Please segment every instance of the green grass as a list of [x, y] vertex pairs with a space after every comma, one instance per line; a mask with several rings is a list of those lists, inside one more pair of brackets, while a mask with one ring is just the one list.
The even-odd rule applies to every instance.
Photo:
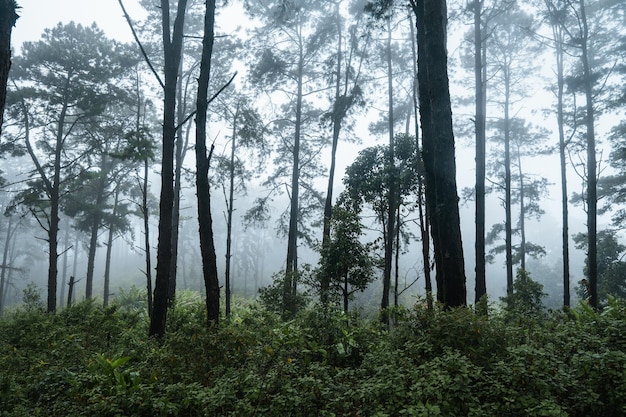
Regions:
[[35, 307], [16, 309], [0, 319], [0, 417], [50, 416], [384, 416], [626, 416], [626, 303], [613, 300], [601, 315], [583, 306], [566, 313], [554, 313], [540, 318], [519, 316], [491, 311], [488, 319], [468, 309], [427, 311], [423, 307], [394, 311], [395, 323], [390, 330], [381, 327], [377, 321], [309, 308], [288, 322], [250, 301], [236, 306], [230, 323], [223, 319], [218, 330], [208, 331], [204, 328], [204, 303], [191, 295], [169, 312], [167, 335], [162, 341], [147, 339], [147, 316], [139, 304], [121, 302], [105, 310], [88, 301], [49, 316]]

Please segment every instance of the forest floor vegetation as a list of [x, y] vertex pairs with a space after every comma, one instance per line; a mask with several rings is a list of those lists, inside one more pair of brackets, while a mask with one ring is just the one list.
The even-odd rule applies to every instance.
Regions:
[[207, 331], [204, 304], [198, 297], [182, 297], [168, 314], [167, 333], [162, 340], [149, 339], [147, 310], [128, 292], [109, 308], [102, 308], [88, 300], [54, 314], [46, 314], [35, 300], [5, 314], [0, 320], [0, 417], [49, 416], [316, 416], [626, 416], [626, 302], [612, 299], [600, 314], [583, 305], [570, 310], [528, 316], [490, 307], [488, 315], [475, 313], [471, 308], [426, 310], [425, 304], [392, 311], [393, 325], [387, 329], [376, 320], [310, 306], [288, 322], [254, 302], [239, 299], [229, 320], [224, 319], [217, 328]]

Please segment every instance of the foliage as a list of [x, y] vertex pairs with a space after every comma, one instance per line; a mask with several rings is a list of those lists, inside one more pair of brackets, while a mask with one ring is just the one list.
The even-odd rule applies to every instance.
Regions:
[[512, 319], [538, 319], [544, 317], [545, 314], [542, 300], [547, 294], [543, 292], [543, 285], [535, 281], [530, 277], [530, 273], [520, 268], [518, 269], [516, 278], [513, 284], [513, 293], [501, 298], [505, 308], [505, 317]]
[[308, 300], [307, 294], [297, 291], [285, 291], [285, 283], [287, 282], [296, 287], [304, 281], [310, 281], [311, 270], [310, 265], [304, 264], [297, 271], [290, 273], [288, 281], [285, 272], [275, 273], [272, 277], [272, 284], [259, 289], [259, 299], [264, 308], [274, 313], [279, 314], [292, 315], [288, 306], [295, 306], [295, 311], [299, 311], [303, 309]]
[[[622, 298], [626, 297], [626, 263], [622, 259], [623, 255], [626, 250], [626, 246], [618, 242], [617, 232], [613, 230], [602, 230], [597, 232], [597, 253], [598, 291], [599, 301], [602, 305], [606, 304], [608, 297], [613, 296]], [[574, 236], [574, 241], [577, 248], [587, 250], [587, 233], [580, 233]], [[581, 299], [586, 299], [588, 296], [584, 281], [578, 286], [577, 291]], [[584, 275], [588, 277], [588, 259], [585, 257]]]
[[626, 339], [626, 302], [611, 298], [601, 314], [585, 305], [547, 316], [542, 323], [509, 321], [492, 307], [488, 315], [479, 315], [466, 308], [428, 310], [421, 302], [410, 310], [398, 310], [394, 328], [382, 328], [378, 321], [315, 306], [286, 321], [255, 303], [235, 306], [231, 320], [208, 332], [205, 326], [205, 309], [202, 300], [191, 301], [174, 306], [170, 312], [167, 332], [162, 340], [146, 339], [147, 317], [118, 307], [100, 308], [93, 302], [83, 302], [53, 315], [30, 309], [17, 309], [0, 321], [0, 417], [64, 415], [73, 416], [358, 416], [622, 416], [626, 410]]
[[321, 257], [318, 268], [314, 272], [312, 276], [313, 280], [312, 287], [317, 290], [324, 277], [328, 277], [331, 293], [337, 298], [342, 298], [344, 305], [344, 310], [348, 309], [348, 299], [355, 291], [364, 291], [374, 278], [374, 261], [370, 252], [370, 245], [363, 244], [360, 240], [363, 233], [358, 203], [350, 199], [346, 193], [342, 193], [339, 198], [333, 210], [333, 215], [331, 221], [331, 234], [329, 242], [321, 248]]

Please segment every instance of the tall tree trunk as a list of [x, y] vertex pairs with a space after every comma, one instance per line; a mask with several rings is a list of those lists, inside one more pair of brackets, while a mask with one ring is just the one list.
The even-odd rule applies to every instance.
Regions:
[[[105, 261], [104, 286], [103, 302], [103, 306], [106, 308], [108, 305], [110, 294], [110, 275], [111, 263], [112, 247], [113, 239], [115, 232], [114, 227], [111, 223], [109, 226], [107, 242], [107, 247]], [[115, 191], [113, 209], [112, 213], [112, 217], [115, 218], [117, 214], [117, 210], [119, 201], [119, 195], [120, 191], [118, 186]]]
[[8, 265], [9, 259], [8, 257], [9, 253], [9, 248], [11, 244], [11, 240], [13, 233], [13, 216], [10, 216], [8, 221], [6, 235], [4, 245], [2, 260], [2, 264], [0, 274], [0, 316], [2, 315], [4, 308], [5, 287], [8, 280], [7, 277], [7, 272], [11, 266]]
[[68, 263], [69, 239], [70, 232], [70, 228], [69, 223], [65, 229], [63, 240], [63, 245], [64, 251], [63, 249], [62, 266], [61, 284], [60, 297], [60, 305], [61, 307], [65, 306], [65, 290], [67, 273]]
[[233, 120], [231, 142], [231, 150], [229, 170], [229, 190], [227, 208], [227, 231], [226, 252], [225, 259], [226, 263], [225, 272], [225, 309], [226, 317], [230, 318], [231, 310], [231, 270], [232, 256], [231, 252], [232, 240], [232, 222], [234, 207], [234, 194], [235, 172], [235, 158], [237, 142], [237, 126], [239, 115], [240, 104], [238, 101]]
[[[337, 2], [335, 11], [338, 31], [337, 38], [337, 52], [335, 94], [333, 106], [332, 123], [333, 132], [332, 137], [331, 160], [324, 210], [323, 228], [322, 247], [325, 248], [330, 243], [330, 235], [332, 212], [332, 206], [334, 183], [334, 179], [336, 167], [336, 156], [340, 131], [343, 118], [342, 111], [344, 104], [341, 99], [342, 39], [342, 29], [341, 18], [339, 12], [339, 3]], [[331, 277], [326, 272], [322, 274], [321, 281], [320, 301], [324, 305], [328, 304], [328, 296]]]
[[295, 297], [297, 266], [297, 242], [298, 228], [299, 206], [299, 177], [300, 171], [299, 162], [302, 116], [303, 92], [303, 78], [304, 66], [303, 45], [300, 44], [298, 61], [297, 78], [296, 114], [293, 153], [293, 160], [291, 184], [290, 217], [288, 235], [288, 243], [285, 276], [285, 281], [283, 287], [283, 296], [284, 312], [292, 315], [296, 313]]
[[509, 68], [505, 62], [503, 70], [504, 74], [505, 101], [504, 102], [504, 143], [505, 153], [504, 157], [505, 175], [505, 234], [506, 256], [507, 295], [513, 295], [513, 270], [512, 247], [512, 203], [511, 180], [510, 136], [510, 117], [509, 113], [510, 95], [510, 87]]
[[174, 145], [176, 137], [176, 97], [177, 77], [181, 56], [183, 36], [184, 19], [186, 11], [187, 0], [179, 0], [172, 36], [170, 38], [170, 9], [168, 0], [161, 0], [165, 79], [164, 86], [164, 99], [163, 122], [161, 180], [159, 231], [155, 288], [149, 335], [160, 337], [165, 334], [169, 293], [170, 272], [172, 257], [172, 237], [174, 190]]
[[217, 269], [217, 265], [212, 226], [212, 220], [210, 204], [210, 191], [208, 177], [209, 163], [213, 148], [207, 158], [206, 137], [206, 128], [208, 101], [208, 87], [210, 78], [211, 62], [214, 38], [215, 0], [207, 0], [204, 27], [203, 45], [198, 86], [196, 124], [196, 187], [198, 202], [198, 215], [200, 242], [203, 271], [206, 292], [207, 324], [209, 328], [218, 324], [219, 318], [219, 285]]
[[6, 91], [11, 63], [11, 36], [12, 30], [18, 18], [16, 11], [17, 5], [15, 0], [0, 0], [0, 134], [2, 130], [3, 119], [6, 97]]
[[461, 238], [456, 179], [456, 170], [451, 107], [447, 71], [446, 29], [447, 13], [445, 0], [433, 0], [423, 1], [411, 0], [411, 4], [417, 18], [418, 38], [418, 76], [420, 88], [420, 110], [423, 135], [423, 153], [427, 191], [426, 200], [433, 238], [438, 290], [437, 295], [439, 300], [448, 307], [462, 306], [466, 304], [466, 293], [463, 248]]
[[172, 220], [172, 259], [170, 267], [170, 279], [168, 295], [168, 299], [169, 307], [174, 303], [177, 286], [177, 273], [180, 218], [180, 200], [182, 185], [182, 168], [188, 146], [189, 137], [191, 128], [187, 128], [184, 135], [181, 124], [185, 117], [185, 113], [187, 108], [186, 102], [186, 98], [183, 94], [182, 77], [182, 65], [179, 65], [178, 83], [177, 92], [177, 118], [178, 128], [176, 132], [175, 161], [174, 188], [174, 196]]
[[[559, 141], [560, 173], [561, 179], [562, 228], [563, 288], [564, 286], [563, 301], [563, 306], [570, 307], [570, 279], [569, 256], [569, 232], [568, 209], [567, 174], [566, 142], [564, 128], [565, 124], [564, 119], [564, 57], [563, 44], [564, 42], [563, 29], [557, 21], [553, 21], [552, 26], [553, 36], [555, 44], [555, 56], [557, 71], [557, 118]], [[555, 19], [555, 15], [551, 18]]]
[[430, 234], [429, 225], [425, 211], [425, 206], [424, 197], [425, 189], [423, 179], [424, 171], [422, 161], [422, 154], [419, 144], [419, 88], [417, 62], [417, 55], [416, 44], [417, 38], [413, 21], [409, 15], [412, 41], [412, 51], [414, 79], [412, 96], [413, 102], [416, 154], [418, 157], [419, 164], [418, 187], [417, 198], [419, 221], [423, 266], [427, 304], [428, 309], [433, 309], [432, 286], [430, 260]]
[[149, 170], [149, 159], [147, 156], [144, 161], [144, 170], [142, 190], [142, 201], [141, 210], [143, 218], [144, 236], [144, 245], [146, 269], [145, 273], [146, 277], [147, 302], [148, 306], [148, 313], [149, 317], [152, 317], [153, 305], [152, 280], [151, 253], [150, 238], [148, 198], [148, 190], [149, 184], [148, 180]]
[[485, 124], [486, 118], [485, 105], [484, 65], [482, 24], [481, 20], [483, 0], [474, 0], [474, 65], [475, 87], [475, 131], [476, 173], [475, 196], [476, 200], [475, 213], [475, 303], [479, 302], [486, 293], [485, 227], [485, 189], [486, 167], [486, 139]]
[[90, 235], [90, 239], [88, 251], [88, 257], [86, 279], [86, 293], [85, 298], [88, 299], [92, 298], [93, 292], [93, 284], [95, 264], [95, 258], [98, 244], [97, 240], [102, 220], [102, 215], [100, 209], [104, 202], [105, 194], [105, 190], [108, 174], [108, 163], [106, 153], [102, 158], [100, 170], [100, 178], [98, 182], [97, 196], [95, 202], [95, 208], [91, 216]]
[[593, 85], [588, 47], [589, 37], [585, 3], [585, 0], [580, 0], [580, 19], [583, 31], [581, 41], [581, 58], [583, 67], [584, 87], [586, 99], [586, 128], [587, 150], [587, 218], [588, 240], [588, 272], [590, 296], [589, 303], [595, 310], [598, 306], [597, 281], [598, 277], [597, 254], [597, 178], [595, 132], [594, 126], [595, 122], [593, 96]]
[[389, 304], [393, 258], [395, 222], [395, 214], [397, 207], [395, 184], [396, 184], [395, 171], [394, 127], [393, 75], [392, 71], [391, 50], [391, 24], [389, 20], [387, 23], [387, 41], [386, 54], [388, 98], [388, 122], [389, 152], [387, 162], [387, 172], [389, 172], [389, 191], [387, 203], [388, 208], [384, 246], [383, 295], [382, 293], [381, 308], [384, 311], [381, 317], [383, 322], [388, 324], [389, 320], [389, 315], [387, 311]]
[[520, 193], [519, 197], [520, 211], [519, 215], [520, 243], [520, 266], [522, 270], [526, 271], [526, 241], [525, 218], [525, 188], [524, 179], [521, 162], [521, 157], [519, 148], [518, 146], [517, 153], [518, 165], [519, 185]]

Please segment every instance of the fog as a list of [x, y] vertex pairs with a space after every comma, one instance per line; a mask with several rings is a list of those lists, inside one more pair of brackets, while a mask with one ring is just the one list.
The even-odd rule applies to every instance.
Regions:
[[[258, 287], [270, 284], [273, 275], [285, 267], [286, 245], [285, 236], [277, 231], [276, 221], [279, 214], [288, 209], [288, 199], [283, 195], [272, 203], [272, 217], [265, 228], [245, 228], [242, 217], [255, 198], [264, 192], [261, 175], [248, 186], [248, 193], [237, 195], [233, 235], [233, 291], [235, 295], [255, 296]], [[526, 170], [534, 175], [549, 178], [549, 195], [540, 202], [545, 213], [540, 220], [527, 220], [528, 239], [545, 247], [547, 253], [543, 259], [529, 261], [529, 269], [533, 277], [544, 284], [551, 306], [558, 306], [562, 298], [561, 259], [561, 216], [558, 161], [558, 155], [554, 153], [530, 158]], [[19, 2], [21, 16], [13, 33], [14, 50], [18, 52], [21, 42], [38, 40], [43, 29], [72, 20], [89, 25], [93, 20], [111, 37], [132, 43], [132, 37], [116, 0], [92, 2], [23, 0]], [[12, 277], [7, 305], [20, 302], [22, 290], [32, 282], [44, 293], [46, 284], [47, 260], [45, 234], [32, 218], [24, 214], [20, 221], [15, 251], [17, 269]], [[182, 195], [178, 269], [179, 287], [204, 292], [201, 270], [193, 182], [186, 181]], [[143, 240], [144, 233], [140, 218], [133, 217], [132, 232], [116, 237], [113, 247], [112, 278], [111, 291], [114, 295], [133, 286], [143, 289], [146, 285]], [[81, 300], [85, 295], [86, 238], [70, 227], [67, 219], [63, 219], [60, 233], [59, 290], [67, 293], [67, 283], [73, 274], [78, 280], [74, 289], [75, 300]], [[340, 143], [340, 158], [336, 178], [336, 196], [341, 190], [343, 173], [361, 149], [385, 142], [384, 135], [371, 134], [367, 128], [377, 116], [373, 110], [380, 105], [374, 99], [370, 109], [361, 113], [355, 121], [355, 134], [360, 140], [356, 143]], [[462, 50], [462, 39], [458, 36], [450, 40], [450, 59], [456, 67], [450, 75], [455, 123], [467, 123], [472, 117], [470, 108], [459, 99], [468, 96], [467, 87], [471, 74], [458, 66]], [[408, 247], [403, 247], [399, 274], [402, 285], [414, 284], [402, 297], [402, 302], [410, 306], [424, 290], [420, 242], [412, 241]], [[545, 89], [545, 83], [539, 81], [529, 98], [518, 110], [518, 114], [550, 129], [548, 144], [554, 147], [558, 141], [555, 132], [553, 115], [542, 113], [553, 104], [552, 94]], [[468, 300], [473, 302], [474, 278], [474, 203], [470, 200], [461, 200], [460, 205], [467, 283]], [[457, 178], [459, 191], [474, 186], [475, 174], [472, 136], [457, 128]], [[226, 210], [223, 189], [217, 186], [212, 189], [213, 227], [221, 281], [225, 270]], [[506, 294], [506, 276], [503, 256], [497, 256], [494, 263], [487, 265], [487, 292], [494, 301]], [[31, 167], [27, 158], [6, 160], [11, 165], [3, 169], [12, 187], [3, 199], [4, 210], [13, 192], [23, 186]], [[94, 294], [102, 299], [106, 231], [101, 231], [94, 280]], [[487, 228], [505, 218], [502, 203], [497, 194], [487, 196]], [[572, 287], [583, 277], [584, 253], [570, 242]], [[581, 205], [570, 205], [570, 236], [586, 230], [586, 215]], [[157, 228], [158, 217], [152, 213], [150, 226], [152, 266], [156, 266]], [[298, 263], [317, 264], [318, 256], [315, 251], [301, 243]], [[362, 297], [362, 304], [379, 303], [380, 284], [378, 279]], [[604, 137], [616, 122], [616, 115], [606, 115], [598, 122], [598, 137]], [[146, 16], [136, 2], [128, 0], [124, 3], [132, 17], [138, 20]], [[582, 181], [569, 166], [570, 192], [582, 192]], [[224, 150], [227, 140], [224, 126], [211, 126], [217, 141]], [[155, 163], [151, 177], [151, 195], [158, 196], [158, 167]], [[237, 12], [227, 12], [222, 16], [227, 28], [237, 17]], [[598, 230], [608, 227], [611, 218], [609, 214], [599, 217]], [[453, 26], [458, 33], [468, 29], [453, 21]], [[611, 148], [604, 142], [602, 154], [606, 159]], [[193, 159], [189, 155], [184, 164], [190, 170], [193, 166]], [[373, 240], [378, 232], [372, 229], [365, 238]], [[326, 179], [320, 178], [316, 188], [323, 190]], [[7, 219], [1, 219], [0, 233], [7, 228]], [[322, 161], [328, 161], [329, 149], [322, 152]], [[250, 263], [238, 261], [238, 257], [250, 257]], [[548, 54], [544, 73], [550, 73]], [[321, 240], [321, 224], [315, 238]]]

